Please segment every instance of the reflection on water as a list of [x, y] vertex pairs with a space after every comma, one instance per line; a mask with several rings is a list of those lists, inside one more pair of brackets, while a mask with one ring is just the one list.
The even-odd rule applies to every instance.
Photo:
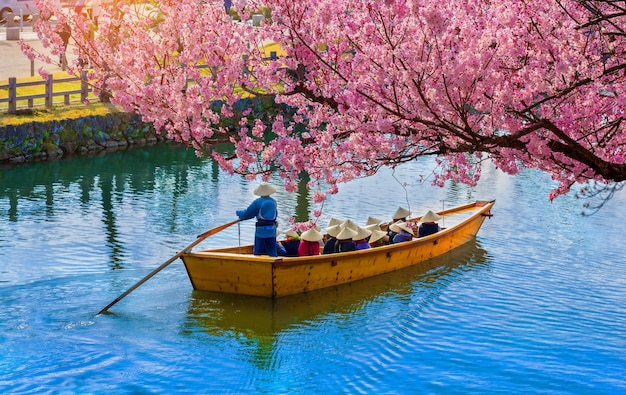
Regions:
[[[175, 196], [185, 193], [184, 181], [190, 168], [200, 166], [203, 162], [190, 150], [174, 150], [165, 144], [144, 150], [138, 149], [111, 153], [104, 156], [82, 157], [50, 162], [42, 162], [6, 168], [0, 171], [0, 199], [7, 198], [9, 202], [9, 218], [16, 222], [20, 200], [34, 200], [45, 196], [46, 207], [49, 214], [53, 214], [55, 208], [54, 193], [76, 186], [82, 204], [88, 204], [91, 200], [92, 194], [99, 194], [101, 188], [104, 210], [111, 209], [113, 193], [122, 194], [127, 191], [138, 194], [153, 190], [158, 183], [172, 176], [176, 181], [184, 180], [176, 185]], [[158, 172], [166, 166], [165, 173]]]
[[189, 335], [204, 333], [216, 336], [224, 336], [248, 343], [256, 344], [260, 350], [257, 355], [272, 356], [280, 341], [280, 333], [296, 326], [317, 325], [328, 316], [339, 315], [345, 320], [354, 320], [356, 315], [368, 315], [367, 306], [371, 304], [405, 304], [411, 302], [411, 294], [420, 293], [425, 300], [438, 295], [450, 281], [458, 282], [470, 272], [480, 270], [489, 264], [489, 256], [477, 240], [473, 240], [453, 251], [415, 266], [362, 280], [305, 293], [274, 299], [200, 291], [193, 291], [190, 301], [183, 333]]
[[[175, 234], [186, 228], [194, 235], [221, 223], [210, 221], [211, 217], [232, 219], [236, 205], [247, 205], [247, 201], [231, 198], [243, 195], [241, 188], [249, 189], [251, 184], [238, 177], [231, 177], [221, 172], [215, 163], [198, 157], [189, 149], [160, 145], [152, 147], [116, 152], [94, 157], [79, 157], [61, 161], [43, 162], [0, 169], [0, 211], [7, 213], [7, 218], [14, 226], [27, 229], [34, 216], [31, 233], [18, 235], [8, 228], [0, 229], [0, 248], [5, 244], [32, 243], [32, 234], [50, 227], [56, 236], [61, 237], [68, 243], [83, 244], [86, 236], [100, 229], [105, 238], [95, 248], [106, 248], [108, 265], [112, 269], [121, 269], [135, 251], [129, 251], [128, 237], [143, 239], [147, 236], [142, 229], [134, 235], [128, 233], [128, 222], [142, 217], [148, 222], [155, 222], [150, 231], [166, 234]], [[294, 215], [299, 220], [307, 220], [309, 210], [308, 193], [303, 180], [293, 210], [283, 210], [283, 218]], [[39, 221], [49, 222], [42, 225]]]
[[[472, 188], [450, 182], [444, 189], [417, 182], [416, 174], [429, 174], [435, 164], [428, 158], [346, 184], [326, 201], [320, 223], [323, 227], [331, 217], [350, 218], [361, 224], [369, 216], [387, 219], [401, 204], [417, 215], [478, 199], [497, 199], [492, 218], [485, 221], [475, 241], [423, 265], [349, 284], [274, 300], [193, 291], [182, 263], [177, 260], [115, 306], [111, 315], [94, 314], [205, 231], [233, 220], [235, 211], [251, 202], [255, 184], [223, 172], [188, 150], [156, 146], [97, 157], [31, 164], [0, 169], [0, 393], [396, 393], [465, 394], [508, 393], [609, 394], [626, 393], [626, 345], [623, 340], [626, 323], [626, 271], [623, 235], [626, 230], [625, 196], [620, 195], [592, 217], [579, 217], [581, 202], [567, 196], [548, 203], [547, 193], [555, 184], [544, 174], [529, 171], [513, 178], [486, 166], [479, 184]], [[276, 194], [282, 230], [289, 216], [305, 221], [312, 207], [305, 189], [291, 195], [280, 188]], [[255, 221], [245, 221], [207, 238], [198, 249], [251, 243]]]

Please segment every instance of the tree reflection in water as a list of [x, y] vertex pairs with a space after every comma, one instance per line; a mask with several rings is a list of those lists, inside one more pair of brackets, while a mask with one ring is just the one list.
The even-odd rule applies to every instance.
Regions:
[[[224, 175], [215, 163], [206, 158], [198, 158], [193, 150], [164, 144], [150, 147], [141, 147], [94, 156], [82, 157], [12, 166], [6, 166], [0, 170], [0, 202], [5, 199], [7, 217], [10, 222], [20, 222], [20, 212], [32, 221], [32, 210], [40, 211], [49, 219], [62, 214], [72, 206], [75, 198], [84, 216], [91, 218], [101, 217], [111, 269], [122, 268], [126, 252], [119, 228], [120, 216], [129, 204], [124, 199], [136, 200], [140, 196], [154, 194], [155, 209], [165, 210], [158, 225], [165, 231], [174, 234], [179, 232], [181, 224], [199, 222], [204, 226], [205, 220], [197, 215], [199, 206], [207, 202], [201, 201], [188, 202], [189, 196], [196, 196], [190, 189], [200, 182], [213, 185], [218, 194], [229, 194], [217, 186], [220, 181], [220, 174]], [[309, 205], [305, 178], [300, 185], [295, 208], [295, 214], [297, 221], [307, 221]], [[156, 200], [167, 202], [159, 207]], [[96, 206], [101, 208], [100, 212], [93, 211]], [[221, 209], [213, 204], [215, 211]], [[284, 215], [294, 215], [285, 211]], [[241, 182], [248, 184], [242, 177]], [[141, 238], [147, 235], [136, 235]]]

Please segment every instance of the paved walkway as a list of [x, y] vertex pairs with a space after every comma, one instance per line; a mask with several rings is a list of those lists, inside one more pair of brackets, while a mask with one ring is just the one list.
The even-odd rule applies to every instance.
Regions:
[[[31, 75], [31, 62], [22, 52], [17, 42], [12, 40], [6, 40], [6, 29], [3, 25], [0, 29], [0, 84], [6, 84], [9, 77], [27, 77]], [[45, 51], [37, 36], [32, 30], [32, 26], [24, 26], [20, 34], [20, 38], [31, 45], [39, 52]], [[38, 69], [42, 67], [50, 72], [54, 72], [61, 71], [61, 68], [53, 64], [47, 64], [38, 60], [34, 60], [34, 75], [38, 75]]]

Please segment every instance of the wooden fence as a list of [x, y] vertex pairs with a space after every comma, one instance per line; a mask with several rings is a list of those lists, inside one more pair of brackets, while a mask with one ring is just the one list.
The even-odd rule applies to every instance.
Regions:
[[[84, 102], [92, 91], [87, 79], [88, 71], [82, 71], [80, 78], [73, 77], [61, 78], [55, 79], [52, 74], [48, 75], [47, 79], [41, 81], [23, 82], [17, 82], [17, 78], [13, 77], [8, 79], [8, 85], [0, 85], [0, 91], [4, 90], [8, 90], [8, 97], [4, 98], [0, 98], [0, 105], [3, 103], [8, 103], [8, 114], [16, 114], [18, 107], [17, 102], [27, 102], [27, 109], [32, 108], [36, 105], [34, 101], [37, 99], [44, 99], [45, 107], [50, 108], [54, 105], [54, 97], [64, 97], [63, 104], [70, 104], [70, 95], [80, 95], [80, 103]], [[42, 86], [44, 86], [44, 93], [18, 96], [18, 88]], [[80, 81], [80, 89], [68, 90], [55, 90], [55, 84], [68, 83], [75, 83]], [[270, 56], [263, 59], [267, 61], [274, 61], [278, 60], [277, 51], [271, 51]], [[198, 68], [209, 68], [212, 74], [216, 72], [214, 69], [206, 65], [199, 65]], [[250, 74], [247, 64], [242, 71], [245, 74]], [[186, 83], [193, 82], [189, 79]], [[244, 60], [248, 58], [244, 54]], [[26, 106], [20, 106], [21, 109]]]
[[[44, 99], [45, 107], [49, 108], [53, 106], [55, 97], [63, 97], [63, 104], [70, 104], [70, 95], [80, 95], [80, 102], [84, 102], [92, 90], [88, 82], [87, 76], [88, 72], [83, 70], [80, 78], [73, 77], [61, 78], [55, 79], [51, 73], [45, 80], [28, 82], [17, 82], [17, 78], [13, 77], [8, 79], [8, 85], [0, 85], [0, 91], [4, 90], [8, 90], [8, 97], [4, 98], [0, 98], [0, 104], [4, 103], [8, 103], [8, 114], [16, 114], [18, 107], [18, 102], [27, 102], [27, 107], [32, 109], [35, 105], [35, 99]], [[37, 87], [44, 86], [44, 92], [36, 94], [18, 96], [18, 89], [28, 87]], [[71, 83], [77, 86], [76, 82], [80, 82], [80, 89], [68, 90], [56, 90], [55, 85], [66, 83]], [[19, 106], [21, 108], [26, 106]]]

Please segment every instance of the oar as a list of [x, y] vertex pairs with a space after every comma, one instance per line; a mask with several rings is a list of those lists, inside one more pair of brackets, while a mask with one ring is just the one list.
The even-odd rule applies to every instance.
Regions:
[[209, 230], [198, 236], [196, 240], [185, 248], [162, 264], [114, 300], [101, 310], [98, 313], [98, 315], [103, 313], [126, 296], [156, 274], [178, 258], [189, 251], [195, 246], [208, 237], [217, 233], [241, 221], [238, 219], [228, 223]]

